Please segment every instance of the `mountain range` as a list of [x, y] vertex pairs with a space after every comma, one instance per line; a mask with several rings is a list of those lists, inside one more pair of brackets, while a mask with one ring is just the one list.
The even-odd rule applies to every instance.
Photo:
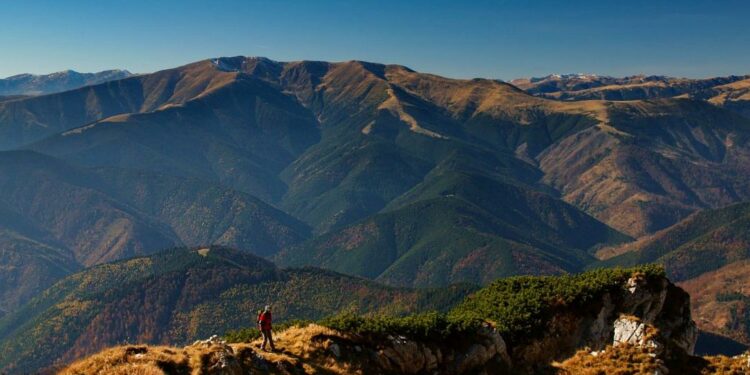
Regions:
[[[510, 83], [487, 79], [453, 79], [417, 72], [403, 66], [354, 61], [333, 63], [316, 61], [280, 62], [258, 57], [230, 57], [205, 60], [155, 73], [130, 76], [45, 95], [0, 100], [0, 315], [0, 349], [15, 356], [35, 346], [31, 340], [22, 349], [4, 338], [24, 315], [23, 332], [56, 332], [41, 323], [66, 296], [76, 301], [68, 311], [90, 311], [76, 290], [86, 291], [83, 275], [158, 256], [163, 248], [220, 245], [238, 249], [225, 259], [260, 256], [284, 267], [319, 267], [377, 281], [378, 288], [444, 287], [456, 283], [486, 284], [499, 277], [523, 274], [555, 274], [579, 272], [591, 267], [659, 262], [689, 290], [701, 277], [720, 281], [719, 275], [741, 273], [747, 251], [742, 226], [744, 201], [750, 200], [750, 114], [747, 110], [747, 76], [697, 80], [650, 77], [553, 76]], [[750, 318], [741, 315], [749, 294], [717, 286], [716, 292], [694, 306], [699, 327], [749, 343], [747, 336], [733, 335], [715, 302], [734, 305], [733, 325], [748, 325]], [[133, 335], [153, 341], [177, 337], [161, 331], [150, 336], [134, 328]], [[119, 294], [136, 297], [145, 284], [124, 284]], [[172, 300], [188, 292], [176, 287], [162, 297]], [[83, 352], [55, 353], [68, 360]], [[100, 309], [115, 309], [117, 298], [104, 305]], [[93, 332], [105, 328], [94, 325], [79, 328]], [[239, 321], [220, 326], [235, 329]], [[276, 267], [251, 257], [265, 267]]]
[[622, 78], [589, 74], [567, 74], [565, 75], [551, 75], [543, 77], [511, 80], [513, 84], [536, 96], [568, 101], [573, 100], [614, 100], [618, 101], [663, 98], [689, 98], [706, 101], [718, 106], [726, 108], [746, 116], [750, 116], [750, 75], [697, 79], [677, 78], [673, 77], [637, 75]]
[[108, 81], [121, 79], [133, 75], [126, 70], [108, 70], [95, 73], [81, 73], [71, 70], [67, 70], [45, 75], [22, 74], [0, 79], [0, 101], [3, 101], [2, 97], [11, 97], [41, 95], [66, 91], [86, 86], [98, 84]]

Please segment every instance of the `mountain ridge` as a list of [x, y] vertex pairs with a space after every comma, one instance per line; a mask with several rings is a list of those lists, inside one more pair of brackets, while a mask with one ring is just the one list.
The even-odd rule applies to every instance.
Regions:
[[121, 79], [134, 75], [126, 70], [115, 69], [111, 70], [106, 70], [94, 73], [80, 73], [72, 70], [68, 70], [47, 74], [20, 74], [0, 79], [0, 96], [16, 96], [43, 95], [56, 93], [76, 89], [80, 87], [92, 85], [108, 81]]

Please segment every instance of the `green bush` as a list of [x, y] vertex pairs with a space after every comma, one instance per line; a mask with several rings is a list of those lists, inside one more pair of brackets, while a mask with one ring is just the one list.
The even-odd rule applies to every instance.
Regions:
[[475, 330], [484, 322], [480, 319], [466, 320], [457, 321], [450, 318], [446, 314], [435, 312], [430, 312], [403, 317], [377, 316], [364, 317], [352, 312], [346, 312], [321, 320], [319, 324], [336, 330], [358, 334], [383, 335], [391, 334], [408, 336], [415, 338], [440, 339], [448, 337], [452, 335]]
[[454, 321], [469, 321], [473, 319], [485, 319], [491, 321], [505, 338], [513, 342], [537, 336], [543, 333], [549, 321], [557, 310], [584, 305], [588, 302], [600, 298], [603, 293], [621, 289], [628, 278], [637, 273], [649, 279], [665, 277], [665, 269], [659, 265], [645, 265], [628, 269], [601, 269], [573, 275], [535, 277], [529, 276], [522, 276], [500, 279], [467, 298], [464, 302], [450, 312], [448, 318]]

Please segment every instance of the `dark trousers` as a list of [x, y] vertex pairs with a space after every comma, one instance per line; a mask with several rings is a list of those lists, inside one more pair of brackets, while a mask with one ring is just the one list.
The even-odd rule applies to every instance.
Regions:
[[270, 346], [271, 350], [275, 350], [275, 348], [272, 336], [272, 331], [269, 329], [263, 329], [262, 328], [261, 333], [263, 337], [263, 343], [261, 347], [263, 349], [267, 348], [266, 347], [267, 343], [270, 343]]

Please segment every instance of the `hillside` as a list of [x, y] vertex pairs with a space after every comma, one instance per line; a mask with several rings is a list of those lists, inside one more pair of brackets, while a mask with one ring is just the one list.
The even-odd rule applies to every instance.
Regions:
[[0, 96], [21, 96], [40, 95], [56, 93], [75, 89], [86, 86], [99, 84], [104, 82], [126, 78], [133, 74], [125, 70], [109, 70], [96, 73], [81, 73], [70, 70], [44, 75], [22, 74], [0, 79]]
[[165, 248], [181, 245], [223, 244], [262, 255], [272, 254], [283, 247], [307, 238], [310, 231], [305, 225], [249, 195], [208, 183], [176, 177], [113, 169], [94, 171], [81, 168], [51, 157], [27, 151], [0, 152], [0, 267], [4, 281], [0, 286], [0, 311], [13, 311], [39, 291], [45, 289], [57, 280], [82, 268], [115, 260], [152, 253]]
[[442, 286], [461, 281], [485, 284], [499, 277], [521, 274], [555, 274], [578, 271], [593, 260], [585, 250], [598, 244], [624, 241], [626, 237], [570, 206], [545, 194], [474, 175], [447, 173], [429, 178], [393, 203], [393, 208], [362, 221], [283, 250], [273, 258], [280, 264], [293, 266], [314, 265], [374, 279], [393, 285], [418, 286]]
[[748, 235], [748, 227], [750, 223], [750, 204], [742, 203], [719, 209], [699, 212], [671, 227], [648, 237], [624, 245], [601, 249], [598, 255], [605, 259], [600, 265], [612, 266], [656, 262], [664, 264], [670, 277], [678, 281], [693, 297], [693, 313], [701, 329], [730, 337], [746, 344], [750, 344], [749, 330], [750, 318], [747, 314], [748, 291], [745, 276], [750, 258]]
[[600, 250], [599, 256], [605, 259], [605, 265], [623, 265], [658, 262], [665, 264], [668, 273], [674, 280], [681, 281], [689, 279], [737, 261], [748, 259], [748, 249], [747, 229], [750, 222], [750, 204], [742, 203], [719, 209], [703, 211], [692, 215], [674, 226], [648, 237], [618, 247]]
[[122, 372], [133, 371], [211, 373], [217, 371], [233, 374], [252, 372], [294, 374], [421, 374], [438, 372], [442, 374], [533, 374], [605, 373], [615, 368], [629, 374], [675, 373], [690, 374], [708, 374], [731, 368], [738, 374], [748, 369], [746, 356], [701, 358], [691, 356], [696, 332], [689, 312], [687, 295], [665, 279], [657, 267], [625, 270], [602, 270], [574, 276], [558, 277], [517, 277], [498, 281], [468, 297], [463, 303], [447, 314], [429, 313], [398, 318], [385, 316], [363, 317], [352, 314], [340, 314], [315, 324], [303, 323], [277, 332], [278, 352], [259, 351], [259, 340], [228, 343], [216, 338], [198, 341], [181, 349], [135, 345], [116, 347], [76, 362], [63, 370], [64, 374], [88, 373], [109, 369]]
[[213, 247], [201, 249], [177, 249], [154, 255], [94, 267], [65, 278], [33, 299], [20, 310], [0, 320], [0, 368], [9, 371], [32, 371], [60, 361], [65, 362], [122, 342], [139, 342], [155, 344], [187, 343], [199, 338], [246, 326], [255, 318], [256, 310], [269, 303], [273, 304], [276, 320], [315, 319], [344, 310], [400, 314], [424, 310], [448, 308], [472, 289], [468, 287], [431, 291], [418, 291], [390, 288], [368, 281], [318, 269], [279, 269], [269, 262], [247, 253], [225, 248]]
[[[598, 101], [560, 102], [533, 97], [508, 84], [486, 80], [453, 80], [409, 70], [405, 67], [352, 61], [341, 63], [309, 62], [280, 63], [265, 59], [237, 57], [198, 62], [182, 67], [59, 95], [70, 101], [52, 123], [43, 118], [50, 107], [35, 98], [11, 102], [0, 110], [0, 127], [8, 132], [6, 140], [22, 138], [16, 145], [38, 141], [29, 148], [87, 166], [127, 168], [188, 176], [220, 183], [251, 194], [301, 219], [321, 233], [350, 224], [375, 213], [422, 181], [434, 168], [461, 160], [461, 168], [483, 167], [480, 173], [504, 181], [515, 181], [545, 191], [559, 192], [564, 200], [622, 232], [636, 237], [667, 227], [698, 209], [716, 207], [748, 198], [748, 188], [735, 180], [744, 170], [750, 121], [702, 102], [676, 99], [640, 102], [614, 102]], [[83, 94], [101, 97], [98, 102], [114, 104], [91, 109]], [[3, 115], [22, 111], [29, 116], [3, 120]], [[716, 184], [726, 186], [725, 190], [710, 189]], [[50, 124], [43, 129], [33, 126], [39, 123]], [[57, 131], [63, 133], [41, 140]], [[616, 175], [604, 174], [614, 168]]]
[[704, 330], [728, 337], [750, 346], [750, 293], [748, 289], [750, 262], [749, 260], [738, 261], [691, 279], [681, 282], [680, 285], [691, 294], [694, 314], [696, 316], [698, 325]]
[[[745, 177], [750, 173], [750, 119], [696, 97], [619, 101], [597, 100], [563, 101], [534, 96], [508, 83], [486, 79], [453, 79], [417, 72], [406, 67], [358, 61], [334, 62], [307, 61], [280, 62], [258, 57], [224, 57], [54, 94], [0, 102], [0, 149], [10, 150], [0, 155], [0, 208], [20, 217], [2, 229], [13, 239], [0, 262], [21, 277], [2, 294], [8, 311], [59, 276], [36, 280], [30, 270], [52, 268], [51, 275], [67, 274], [44, 260], [59, 258], [70, 272], [103, 262], [152, 253], [168, 246], [222, 244], [274, 259], [283, 264], [322, 266], [399, 285], [441, 285], [463, 281], [485, 283], [496, 277], [523, 273], [552, 274], [581, 270], [596, 261], [591, 254], [599, 248], [656, 233], [699, 211], [750, 200], [750, 185]], [[717, 87], [740, 91], [744, 79], [716, 79]], [[27, 278], [34, 280], [23, 293], [18, 287]]]

